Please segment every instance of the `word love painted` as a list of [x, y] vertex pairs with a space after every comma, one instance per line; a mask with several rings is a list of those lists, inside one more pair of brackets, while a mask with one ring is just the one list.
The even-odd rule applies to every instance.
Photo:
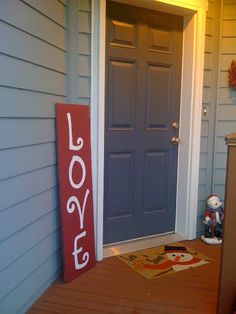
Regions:
[[[71, 186], [76, 190], [81, 188], [84, 184], [86, 176], [86, 166], [83, 159], [77, 155], [73, 155], [69, 165], [69, 181]], [[89, 189], [87, 187], [86, 190], [83, 201], [82, 210], [79, 199], [74, 195], [69, 198], [67, 202], [67, 212], [72, 214], [77, 206], [79, 216], [80, 228], [82, 231], [84, 227], [84, 215], [87, 201], [89, 193]], [[80, 264], [78, 258], [78, 254], [82, 251], [82, 247], [77, 248], [78, 246], [78, 242], [81, 238], [86, 236], [86, 230], [83, 231], [74, 238], [74, 250], [72, 254], [74, 257], [74, 264], [76, 269], [81, 269], [85, 267], [88, 263], [89, 259], [89, 253], [85, 252], [82, 257], [84, 262]], [[69, 150], [76, 151], [80, 151], [83, 147], [83, 138], [78, 136], [77, 145], [73, 145], [73, 134], [72, 129], [71, 114], [67, 113], [68, 126], [69, 132]], [[81, 177], [76, 184], [73, 178], [73, 171], [75, 163], [78, 163], [81, 168], [82, 172]]]
[[71, 281], [82, 273], [95, 266], [94, 237], [92, 191], [91, 156], [89, 114], [89, 107], [82, 105], [78, 105], [56, 104], [56, 111], [57, 141], [59, 183], [60, 207], [63, 257], [64, 275], [65, 281]]

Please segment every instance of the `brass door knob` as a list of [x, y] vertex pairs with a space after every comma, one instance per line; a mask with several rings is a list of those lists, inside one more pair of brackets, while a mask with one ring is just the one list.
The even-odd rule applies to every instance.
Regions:
[[172, 137], [171, 142], [172, 144], [177, 145], [180, 143], [180, 139], [177, 137]]

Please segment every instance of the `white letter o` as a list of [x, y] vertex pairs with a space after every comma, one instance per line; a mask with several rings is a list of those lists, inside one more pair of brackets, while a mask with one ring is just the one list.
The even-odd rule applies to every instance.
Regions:
[[[85, 164], [82, 158], [78, 156], [73, 156], [70, 163], [69, 168], [69, 179], [70, 183], [73, 188], [78, 189], [82, 186], [85, 180], [86, 175], [86, 171]], [[73, 169], [75, 162], [77, 162], [81, 165], [82, 171], [82, 177], [78, 184], [73, 181], [72, 175]]]

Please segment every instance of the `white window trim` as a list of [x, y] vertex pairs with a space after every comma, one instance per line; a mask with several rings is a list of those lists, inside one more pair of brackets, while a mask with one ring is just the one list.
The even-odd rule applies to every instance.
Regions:
[[[198, 196], [199, 159], [200, 151], [201, 114], [202, 102], [203, 78], [204, 62], [205, 28], [207, 1], [203, 0], [121, 0], [118, 2], [127, 2], [130, 4], [154, 8], [163, 11], [184, 16], [183, 49], [182, 83], [180, 113], [180, 135], [181, 143], [179, 147], [177, 184], [176, 215], [176, 225], [175, 232], [186, 239], [193, 239], [196, 235], [197, 206]], [[92, 160], [94, 195], [95, 242], [97, 260], [103, 259], [103, 206], [104, 184], [104, 135], [105, 101], [105, 32], [106, 10], [106, 0], [92, 0], [92, 32], [91, 41], [92, 45], [91, 50], [92, 71], [91, 76], [91, 126]]]

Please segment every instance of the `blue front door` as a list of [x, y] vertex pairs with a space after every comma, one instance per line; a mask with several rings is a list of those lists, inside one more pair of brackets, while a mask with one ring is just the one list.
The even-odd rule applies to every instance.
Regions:
[[107, 7], [106, 72], [106, 110], [105, 133], [105, 182], [104, 205], [104, 244], [175, 231], [175, 209], [178, 145], [174, 145], [170, 140], [174, 137], [178, 137], [178, 130], [181, 78], [182, 33], [183, 21], [180, 17], [121, 4], [108, 2]]

